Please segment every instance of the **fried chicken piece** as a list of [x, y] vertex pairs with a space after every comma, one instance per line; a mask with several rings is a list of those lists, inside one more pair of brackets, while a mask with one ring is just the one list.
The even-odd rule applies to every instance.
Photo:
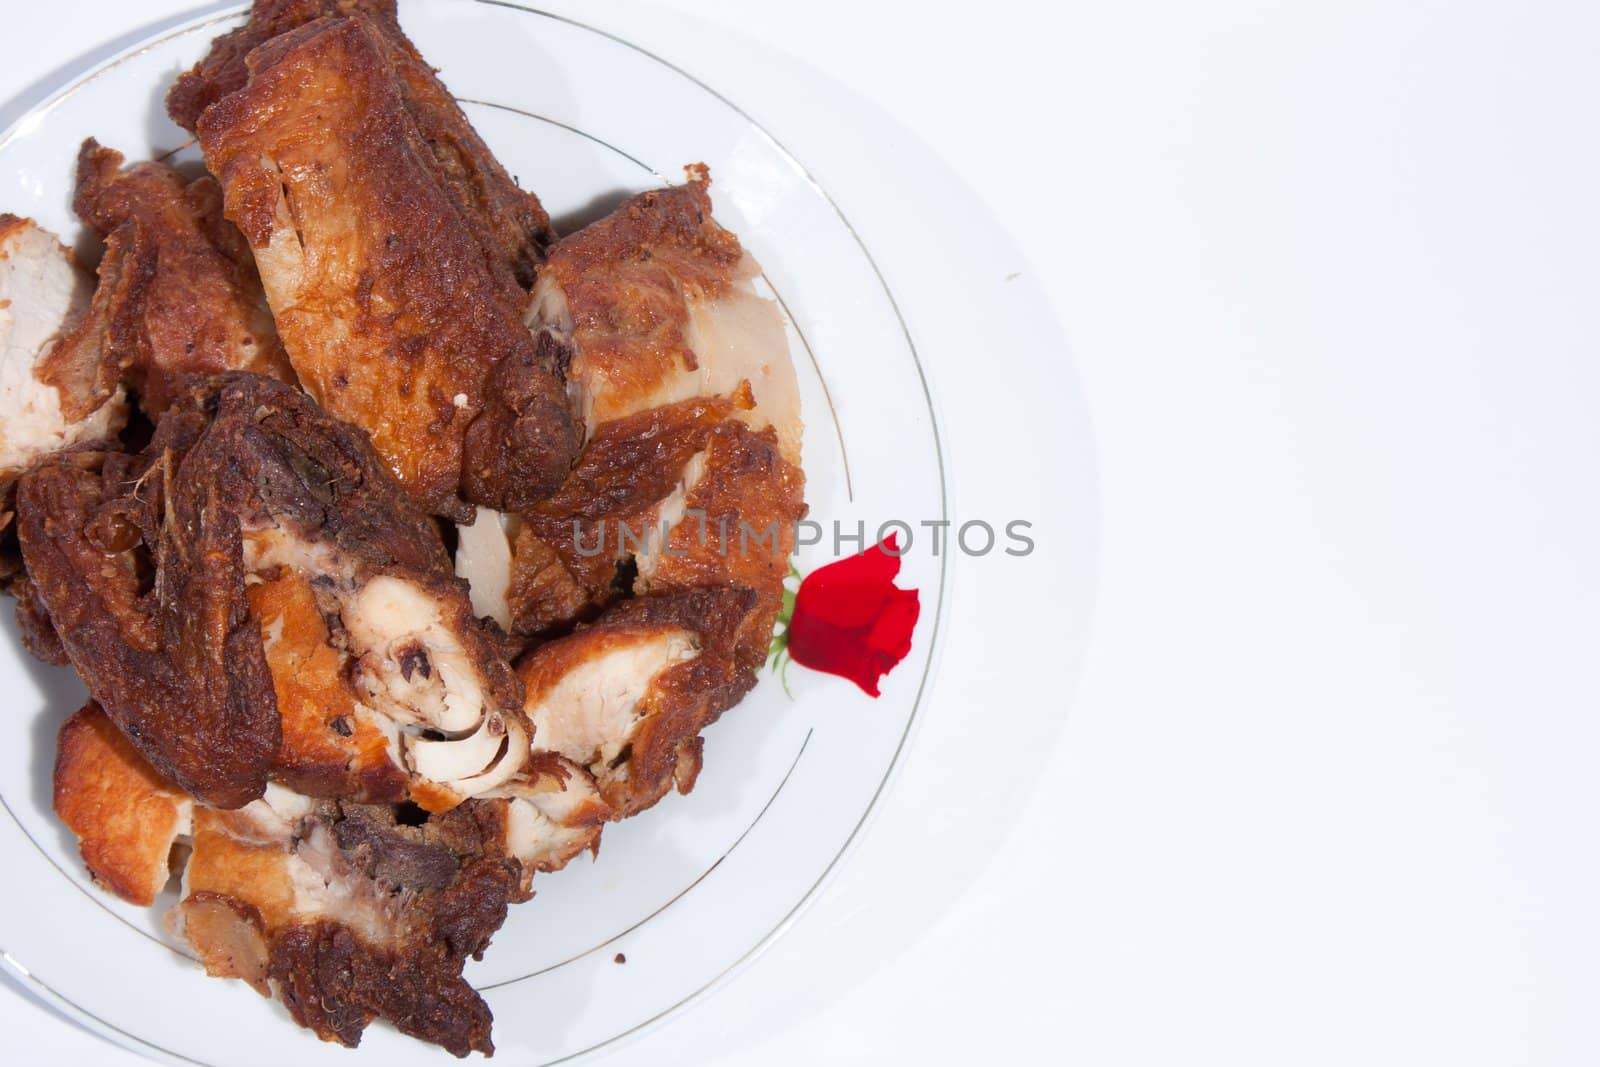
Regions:
[[548, 216], [533, 193], [523, 191], [483, 143], [453, 97], [401, 29], [393, 0], [256, 0], [248, 24], [217, 39], [205, 59], [177, 79], [168, 96], [168, 112], [179, 125], [196, 132], [202, 113], [213, 103], [244, 87], [250, 76], [247, 58], [254, 49], [275, 37], [322, 17], [365, 15], [380, 33], [387, 58], [399, 75], [402, 103], [432, 152], [451, 194], [461, 209], [493, 269], [506, 271], [524, 289], [531, 287], [545, 248], [555, 239]]
[[71, 447], [102, 442], [115, 436], [126, 422], [127, 407], [116, 367], [105, 350], [88, 343], [95, 333], [90, 324], [105, 321], [107, 300], [100, 301], [99, 315], [89, 314], [96, 291], [92, 274], [79, 266], [69, 249], [30, 220], [0, 213], [0, 485], [9, 488], [16, 476], [49, 454]]
[[240, 978], [284, 1003], [295, 1020], [324, 1039], [354, 1047], [373, 1018], [384, 1018], [408, 1035], [440, 1045], [455, 1055], [492, 1054], [490, 1009], [460, 974], [467, 957], [480, 957], [513, 901], [524, 898], [522, 865], [507, 852], [506, 802], [475, 802], [406, 826], [392, 808], [313, 800], [274, 786], [265, 798], [237, 811], [196, 810], [192, 852], [183, 875], [183, 898], [169, 921], [190, 942], [211, 975]]
[[553, 248], [536, 285], [529, 321], [541, 343], [565, 363], [587, 427], [587, 445], [564, 486], [525, 513], [463, 530], [457, 553], [457, 570], [483, 589], [478, 609], [524, 637], [561, 633], [630, 589], [646, 592], [733, 583], [758, 591], [758, 603], [739, 645], [752, 662], [765, 655], [797, 520], [804, 515], [798, 391], [781, 316], [753, 287], [759, 268], [733, 235], [712, 219], [708, 172], [698, 165], [685, 185], [643, 194]]
[[687, 183], [634, 196], [611, 214], [554, 245], [535, 287], [529, 326], [563, 353], [589, 436], [610, 421], [692, 398], [729, 397], [748, 390], [752, 403], [742, 406], [739, 417], [756, 429], [773, 426], [784, 458], [798, 466], [802, 431], [797, 383], [778, 306], [757, 294], [752, 282], [762, 271], [735, 236], [712, 219], [709, 171], [702, 164], [686, 168]]
[[302, 384], [331, 415], [362, 427], [397, 478], [426, 510], [463, 519], [469, 515], [462, 498], [504, 511], [525, 508], [557, 488], [570, 466], [579, 442], [555, 352], [541, 349], [519, 320], [522, 292], [486, 263], [472, 229], [410, 111], [384, 35], [368, 18], [318, 19], [269, 41], [248, 54], [249, 81], [205, 109], [196, 127], [208, 164], [225, 189], [226, 211], [253, 248], [282, 339]]
[[741, 660], [737, 646], [740, 628], [754, 606], [757, 594], [747, 589], [723, 587], [641, 597], [616, 603], [593, 624], [537, 648], [517, 668], [527, 688], [527, 712], [540, 745], [589, 770], [616, 819], [652, 806], [672, 788], [689, 793], [701, 768], [701, 730], [739, 700], [755, 684], [755, 669]]
[[182, 374], [245, 370], [293, 381], [293, 373], [276, 335], [249, 249], [237, 229], [223, 218], [221, 189], [209, 176], [190, 182], [164, 163], [146, 162], [123, 169], [124, 156], [89, 139], [80, 148], [74, 203], [75, 212], [103, 239], [114, 243], [119, 253], [137, 256], [148, 281], [139, 288], [137, 305], [123, 313], [111, 346], [148, 416], [155, 417], [166, 407], [174, 380]]
[[211, 806], [233, 808], [259, 796], [269, 774], [309, 788], [391, 800], [403, 783], [412, 799], [435, 811], [510, 782], [528, 759], [529, 741], [517, 679], [475, 617], [433, 523], [410, 503], [359, 430], [331, 419], [298, 389], [257, 375], [231, 373], [198, 390], [163, 417], [151, 446], [138, 457], [110, 456], [99, 475], [62, 460], [24, 478], [19, 494], [21, 544], [29, 572], [70, 656], [97, 698], [153, 764]]
[[194, 806], [190, 797], [154, 771], [92, 700], [64, 722], [58, 737], [53, 786], [54, 807], [61, 820], [78, 836], [81, 854], [95, 882], [130, 903], [149, 907], [170, 878], [169, 856], [177, 839], [190, 833]]
[[535, 872], [554, 872], [584, 851], [597, 852], [604, 823], [615, 815], [601, 794], [593, 775], [585, 768], [545, 748], [538, 738], [525, 776], [498, 791], [506, 796], [508, 851], [522, 863], [527, 879]]
[[[740, 660], [754, 669], [766, 658], [797, 523], [805, 514], [803, 473], [783, 456], [772, 427], [757, 431], [741, 420], [733, 400], [688, 400], [611, 421], [596, 431], [562, 490], [521, 517], [506, 563], [495, 556], [493, 539], [463, 528], [455, 566], [488, 599], [501, 587], [506, 600], [479, 605], [480, 614], [503, 611], [517, 633], [538, 634], [529, 624], [555, 628], [586, 619], [622, 595], [732, 586], [754, 591], [756, 599], [736, 629]], [[509, 577], [495, 585], [502, 566]], [[497, 524], [500, 517], [489, 514], [486, 524]]]
[[239, 520], [245, 578], [238, 591], [261, 628], [282, 719], [284, 742], [273, 773], [304, 790], [374, 799], [396, 799], [401, 788], [428, 810], [442, 810], [514, 778], [527, 758], [529, 732], [520, 712], [521, 688], [496, 646], [474, 618], [465, 588], [454, 575], [435, 524], [418, 510], [386, 472], [361, 431], [331, 419], [301, 392], [257, 376], [235, 374], [219, 378], [211, 423], [185, 459], [181, 476], [203, 482]]
[[105, 712], [156, 770], [202, 801], [221, 807], [236, 807], [260, 796], [281, 736], [258, 628], [244, 607], [242, 546], [238, 521], [217, 496], [187, 480], [176, 463], [198, 434], [198, 420], [168, 417], [140, 456], [69, 454], [46, 462], [19, 481], [17, 495], [19, 540], [28, 574], [70, 659]]

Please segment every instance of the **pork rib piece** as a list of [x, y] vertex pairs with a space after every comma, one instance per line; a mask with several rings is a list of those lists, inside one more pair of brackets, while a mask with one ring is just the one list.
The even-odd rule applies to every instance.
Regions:
[[133, 304], [117, 314], [120, 328], [110, 341], [118, 363], [124, 368], [145, 412], [153, 418], [166, 408], [175, 379], [182, 374], [245, 370], [293, 381], [293, 373], [277, 336], [249, 249], [235, 227], [223, 218], [221, 189], [209, 176], [190, 182], [166, 164], [145, 162], [123, 169], [124, 156], [89, 139], [80, 148], [74, 208], [87, 225], [113, 246], [112, 255], [134, 257], [142, 281]]
[[245, 86], [209, 105], [196, 125], [208, 165], [225, 189], [226, 211], [252, 246], [282, 340], [303, 385], [330, 414], [366, 429], [382, 458], [419, 503], [434, 513], [466, 517], [461, 498], [506, 511], [529, 506], [560, 485], [580, 444], [555, 353], [539, 349], [520, 321], [521, 291], [488, 265], [469, 222], [410, 110], [383, 31], [366, 17], [319, 18], [250, 51]]
[[324, 16], [365, 15], [379, 32], [388, 57], [400, 77], [402, 102], [435, 157], [450, 192], [462, 210], [492, 266], [506, 270], [522, 288], [531, 287], [545, 248], [555, 239], [548, 216], [534, 193], [523, 191], [489, 151], [449, 92], [401, 29], [393, 0], [256, 0], [248, 24], [217, 39], [204, 60], [177, 80], [168, 96], [168, 113], [183, 127], [194, 132], [206, 107], [245, 86], [250, 76], [247, 57], [256, 48], [275, 37]]
[[71, 253], [58, 239], [29, 220], [0, 213], [0, 485], [9, 486], [18, 474], [49, 454], [76, 445], [103, 442], [118, 433], [126, 422], [127, 408], [116, 365], [105, 350], [85, 342], [92, 333], [90, 309], [95, 292], [94, 276], [79, 266]]

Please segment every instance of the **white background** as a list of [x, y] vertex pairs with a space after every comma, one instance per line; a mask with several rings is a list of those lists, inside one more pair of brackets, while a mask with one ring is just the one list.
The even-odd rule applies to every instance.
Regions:
[[[1600, 1061], [1600, 774], [1597, 455], [1600, 451], [1600, 149], [1600, 8], [1592, 3], [1206, 0], [970, 4], [670, 0], [673, 6], [768, 42], [875, 100], [955, 167], [1007, 226], [1058, 309], [1090, 407], [1103, 491], [1102, 567], [1092, 641], [1078, 692], [1041, 661], [995, 673], [993, 700], [1026, 701], [1067, 723], [1027, 806], [992, 812], [992, 848], [947, 842], [956, 900], [914, 931], [831, 966], [823, 947], [873, 895], [873, 872], [896, 868], [895, 819], [912, 817], [927, 781], [1007, 772], [1007, 738], [953, 761], [929, 728], [877, 828], [825, 898], [768, 956], [680, 1020], [617, 1052], [610, 1063], [808, 1064], [1047, 1062], [1090, 1064], [1592, 1064]], [[11, 20], [0, 101], [35, 87], [91, 48], [190, 9], [182, 0], [76, 0]], [[138, 1063], [7, 988], [0, 991], [6, 1063]], [[1044, 603], [1013, 626], [1050, 627]], [[1021, 438], [1018, 461], [1050, 468]], [[951, 231], [958, 260], [960, 219], [929, 219]]]

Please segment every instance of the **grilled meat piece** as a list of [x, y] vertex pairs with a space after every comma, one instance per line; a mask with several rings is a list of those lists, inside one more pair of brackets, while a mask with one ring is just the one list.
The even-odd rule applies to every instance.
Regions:
[[202, 112], [196, 128], [209, 166], [226, 191], [226, 211], [251, 244], [286, 348], [303, 385], [333, 415], [367, 429], [380, 455], [417, 501], [435, 514], [468, 517], [461, 498], [507, 511], [529, 506], [560, 485], [580, 444], [555, 355], [540, 348], [519, 321], [523, 293], [488, 265], [467, 219], [410, 109], [384, 34], [369, 18], [319, 19], [272, 39], [248, 54], [249, 81]]
[[248, 247], [235, 227], [223, 218], [221, 189], [209, 176], [190, 182], [164, 163], [146, 162], [123, 169], [124, 156], [89, 139], [80, 148], [74, 208], [87, 225], [115, 247], [114, 255], [133, 255], [145, 280], [137, 289], [137, 303], [117, 317], [121, 328], [109, 342], [118, 364], [124, 368], [146, 414], [154, 419], [164, 409], [176, 378], [185, 374], [245, 370], [293, 381], [293, 374], [276, 333]]

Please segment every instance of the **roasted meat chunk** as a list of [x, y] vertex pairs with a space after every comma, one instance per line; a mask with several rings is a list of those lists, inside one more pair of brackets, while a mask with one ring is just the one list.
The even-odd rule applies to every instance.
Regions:
[[437, 514], [466, 517], [463, 499], [502, 510], [525, 508], [557, 488], [580, 444], [555, 351], [539, 347], [520, 321], [522, 292], [486, 262], [475, 233], [410, 109], [385, 36], [371, 18], [319, 18], [250, 51], [246, 84], [207, 107], [196, 124], [206, 161], [225, 189], [226, 211], [251, 244], [281, 336], [301, 383], [330, 414], [363, 428], [393, 473], [423, 507]]
[[53, 782], [54, 808], [64, 823], [78, 836], [83, 859], [95, 881], [118, 896], [133, 903], [149, 907], [170, 878], [169, 855], [178, 839], [190, 835], [194, 805], [189, 796], [154, 771], [93, 701], [67, 719], [59, 732]]
[[403, 1032], [464, 1056], [473, 1051], [492, 1054], [490, 1009], [460, 974], [466, 958], [480, 956], [505, 917], [508, 905], [523, 896], [521, 864], [507, 852], [507, 806], [502, 802], [474, 802], [445, 814], [401, 822], [392, 807], [316, 801], [274, 785], [263, 799], [237, 811], [196, 810], [191, 855], [183, 873], [183, 898], [172, 914], [173, 928], [190, 942], [210, 974], [239, 978], [282, 1001], [296, 1021], [324, 1039], [355, 1047], [372, 1019], [385, 1018]]
[[206, 107], [245, 86], [250, 77], [248, 54], [267, 41], [322, 17], [364, 15], [380, 33], [387, 57], [399, 76], [402, 103], [434, 156], [449, 191], [462, 211], [493, 268], [506, 270], [523, 288], [531, 287], [545, 248], [555, 239], [548, 216], [534, 193], [524, 191], [488, 150], [449, 91], [402, 31], [393, 0], [256, 0], [246, 25], [217, 39], [205, 59], [179, 78], [168, 95], [168, 113], [182, 126], [194, 132]]
[[10, 486], [16, 475], [49, 454], [77, 445], [104, 442], [122, 429], [128, 415], [117, 366], [105, 349], [86, 342], [92, 338], [90, 308], [95, 292], [94, 275], [80, 267], [71, 253], [58, 239], [29, 220], [0, 213], [0, 486]]
[[142, 279], [134, 304], [121, 312], [111, 347], [147, 415], [155, 418], [164, 408], [178, 376], [245, 370], [293, 381], [293, 373], [278, 340], [250, 251], [236, 228], [223, 218], [221, 188], [208, 176], [190, 182], [165, 163], [145, 162], [124, 169], [122, 155], [89, 139], [80, 149], [74, 207], [81, 218], [120, 255], [134, 256]]

